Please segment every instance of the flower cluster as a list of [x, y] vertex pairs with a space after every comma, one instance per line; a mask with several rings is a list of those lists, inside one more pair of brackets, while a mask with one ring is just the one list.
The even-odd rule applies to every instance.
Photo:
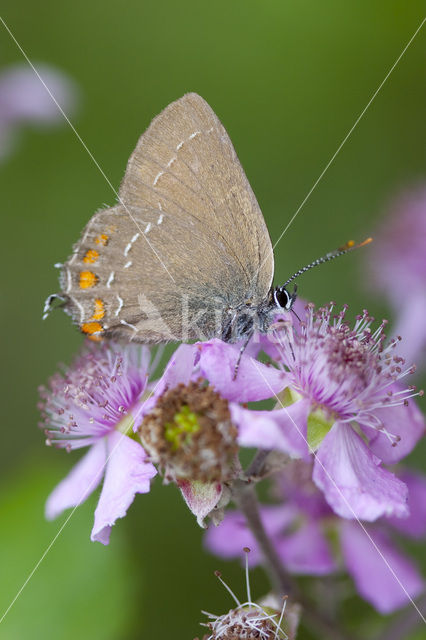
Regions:
[[[393, 464], [409, 453], [424, 431], [423, 417], [412, 398], [415, 390], [400, 383], [412, 371], [393, 351], [396, 341], [385, 342], [384, 323], [372, 331], [372, 320], [365, 311], [351, 328], [345, 321], [345, 309], [333, 317], [332, 306], [316, 311], [310, 304], [299, 327], [287, 322], [280, 323], [268, 348], [275, 351], [276, 363], [263, 364], [252, 352], [243, 355], [237, 377], [233, 376], [240, 345], [229, 345], [218, 340], [179, 347], [158, 380], [150, 381], [150, 352], [146, 346], [105, 344], [87, 346], [70, 369], [53, 377], [48, 388], [41, 389], [43, 422], [48, 444], [69, 450], [90, 445], [90, 450], [47, 500], [47, 516], [54, 517], [63, 509], [80, 503], [100, 482], [105, 469], [105, 481], [96, 512], [92, 539], [107, 543], [111, 525], [126, 512], [136, 493], [146, 493], [157, 466], [167, 482], [175, 482], [201, 525], [217, 511], [217, 523], [230, 496], [234, 479], [244, 476], [238, 460], [238, 447], [256, 447], [284, 452], [291, 458], [314, 459], [312, 478], [334, 512], [344, 518], [373, 521], [382, 516], [408, 517], [407, 485], [382, 464]], [[258, 410], [246, 404], [270, 398], [276, 403], [273, 410]]]
[[[261, 507], [259, 521], [276, 559], [288, 573], [316, 576], [350, 574], [360, 595], [382, 613], [389, 613], [423, 592], [423, 579], [413, 564], [394, 544], [395, 531], [416, 539], [426, 534], [426, 478], [394, 468], [410, 452], [424, 433], [425, 421], [413, 397], [422, 394], [405, 382], [413, 370], [396, 351], [399, 340], [386, 340], [384, 322], [376, 326], [365, 310], [349, 325], [346, 307], [335, 314], [333, 304], [317, 310], [308, 303], [298, 321], [280, 318], [269, 335], [258, 337], [242, 355], [237, 375], [235, 369], [241, 346], [216, 340], [178, 347], [159, 377], [155, 377], [156, 361], [148, 347], [130, 343], [126, 347], [112, 342], [88, 343], [70, 367], [55, 375], [41, 391], [42, 426], [47, 444], [70, 451], [88, 446], [89, 450], [47, 499], [46, 516], [53, 519], [66, 508], [77, 506], [103, 481], [90, 538], [108, 545], [112, 526], [125, 515], [137, 493], [147, 493], [155, 474], [176, 485], [202, 528], [212, 523], [206, 537], [207, 548], [223, 557], [239, 556], [243, 547], [251, 547], [250, 564], [268, 563], [264, 550], [242, 513], [227, 508], [239, 486], [273, 475], [274, 503]], [[240, 637], [293, 638], [296, 626], [282, 625], [278, 613], [249, 601], [222, 616], [212, 616], [208, 624], [210, 640]], [[260, 468], [242, 469], [238, 454], [242, 447], [257, 448], [264, 462]], [[257, 402], [269, 400], [270, 409], [258, 408]]]
[[[414, 540], [426, 537], [426, 477], [416, 473], [404, 471], [401, 475], [409, 490], [408, 504], [412, 509], [408, 518], [381, 518], [373, 524], [338, 518], [333, 512], [311, 479], [313, 465], [300, 460], [295, 460], [288, 463], [285, 469], [275, 479], [273, 497], [276, 503], [261, 507], [263, 525], [274, 545], [281, 561], [288, 571], [296, 575], [324, 576], [331, 575], [341, 576], [344, 569], [351, 576], [360, 595], [382, 613], [389, 613], [415, 599], [423, 590], [424, 582], [413, 562], [399, 549], [395, 539], [397, 531]], [[243, 515], [236, 510], [229, 510], [221, 526], [209, 529], [204, 540], [208, 549], [223, 558], [241, 557], [243, 546], [251, 547], [249, 561], [252, 567], [263, 562], [261, 550]], [[333, 598], [339, 599], [338, 589]]]

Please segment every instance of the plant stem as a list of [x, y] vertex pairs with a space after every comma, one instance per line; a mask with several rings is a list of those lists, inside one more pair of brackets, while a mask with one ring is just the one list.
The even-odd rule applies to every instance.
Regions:
[[[260, 517], [257, 498], [254, 484], [243, 480], [236, 480], [233, 486], [233, 499], [246, 518], [248, 526], [260, 547], [264, 558], [266, 571], [277, 594], [289, 596], [293, 602], [298, 602], [303, 606], [305, 623], [319, 636], [330, 640], [353, 640], [348, 634], [340, 629], [335, 621], [330, 620], [315, 608], [315, 604], [301, 594], [297, 584], [284, 568], [274, 546], [266, 533]], [[263, 464], [264, 456], [257, 455], [250, 466], [250, 471]]]
[[246, 475], [248, 478], [258, 476], [261, 472], [263, 468], [265, 462], [271, 451], [267, 450], [259, 449], [256, 453], [254, 457], [246, 471]]
[[236, 480], [233, 486], [233, 496], [235, 501], [247, 520], [247, 523], [258, 543], [264, 557], [267, 571], [275, 590], [282, 595], [288, 595], [291, 590], [292, 593], [292, 581], [282, 566], [279, 557], [264, 528], [259, 513], [257, 498], [254, 485], [243, 480]]

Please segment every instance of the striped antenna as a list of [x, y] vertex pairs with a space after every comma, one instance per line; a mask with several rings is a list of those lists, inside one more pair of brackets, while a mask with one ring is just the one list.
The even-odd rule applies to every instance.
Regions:
[[328, 253], [324, 256], [315, 260], [311, 263], [300, 269], [295, 273], [284, 283], [283, 287], [285, 287], [291, 282], [302, 274], [311, 269], [321, 264], [325, 263], [354, 250], [362, 247], [372, 242], [373, 239], [370, 237], [360, 243], [356, 245], [354, 241], [349, 241], [341, 247], [333, 251]]

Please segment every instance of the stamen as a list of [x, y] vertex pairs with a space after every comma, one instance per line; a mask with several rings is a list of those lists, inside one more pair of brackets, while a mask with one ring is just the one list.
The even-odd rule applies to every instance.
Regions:
[[281, 625], [283, 618], [287, 602], [288, 596], [283, 596], [283, 605], [281, 611], [280, 617], [278, 623], [274, 636], [274, 640], [276, 640], [278, 636], [278, 634], [281, 628]]
[[245, 554], [245, 572], [246, 582], [247, 598], [249, 602], [251, 602], [251, 598], [250, 581], [249, 577], [248, 560], [248, 556], [250, 552], [250, 550], [248, 547], [244, 547], [243, 550]]
[[365, 309], [357, 318], [352, 329], [344, 320], [347, 306], [333, 316], [333, 302], [326, 307], [315, 309], [311, 303], [306, 306], [306, 314], [299, 326], [288, 325], [276, 327], [277, 343], [281, 353], [282, 364], [291, 381], [289, 387], [312, 402], [313, 411], [318, 409], [342, 422], [368, 424], [384, 433], [394, 447], [400, 438], [385, 431], [380, 421], [371, 417], [376, 409], [401, 405], [419, 393], [410, 386], [392, 393], [392, 386], [414, 371], [414, 367], [405, 367], [403, 358], [394, 352], [398, 339], [387, 341], [384, 331], [387, 323], [384, 319], [378, 327], [371, 327], [373, 319]]
[[237, 430], [231, 418], [228, 402], [201, 379], [187, 385], [181, 384], [165, 391], [157, 400], [155, 407], [145, 415], [138, 432], [144, 447], [151, 457], [158, 465], [162, 474], [175, 480], [195, 480], [203, 482], [226, 482], [235, 477], [237, 466], [238, 445], [237, 440]]
[[221, 576], [221, 572], [217, 570], [213, 573], [230, 594], [231, 596], [239, 607], [241, 607], [241, 603], [240, 602], [234, 593], [231, 589], [225, 582], [222, 578]]

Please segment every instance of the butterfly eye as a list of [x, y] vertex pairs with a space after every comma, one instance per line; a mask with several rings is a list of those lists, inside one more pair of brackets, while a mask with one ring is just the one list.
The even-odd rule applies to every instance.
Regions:
[[275, 289], [274, 294], [274, 300], [277, 307], [282, 308], [286, 310], [290, 310], [293, 302], [293, 298], [284, 287], [280, 287]]

